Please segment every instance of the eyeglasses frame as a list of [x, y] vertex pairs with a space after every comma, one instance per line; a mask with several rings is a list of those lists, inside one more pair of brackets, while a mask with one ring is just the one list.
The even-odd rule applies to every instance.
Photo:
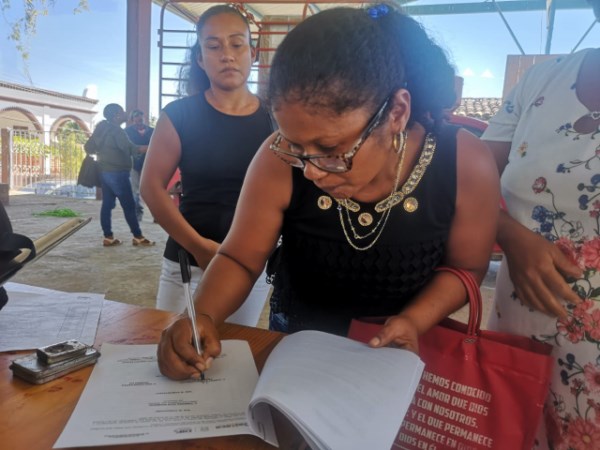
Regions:
[[[302, 169], [306, 168], [306, 162], [311, 163], [320, 170], [331, 173], [344, 173], [350, 171], [352, 168], [353, 159], [362, 146], [382, 120], [383, 114], [392, 96], [388, 96], [380, 107], [367, 124], [364, 130], [355, 145], [347, 152], [342, 154], [332, 155], [316, 154], [318, 155], [300, 155], [282, 150], [280, 144], [283, 137], [279, 132], [269, 148], [277, 155], [285, 155], [297, 159], [301, 165], [295, 165], [288, 161], [282, 158], [281, 159], [292, 166]], [[344, 162], [345, 170], [330, 170], [319, 166], [313, 161], [324, 158], [329, 158], [340, 159]]]

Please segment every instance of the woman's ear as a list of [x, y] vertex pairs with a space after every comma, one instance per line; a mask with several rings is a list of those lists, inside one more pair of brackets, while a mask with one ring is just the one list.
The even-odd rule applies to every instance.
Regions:
[[390, 124], [394, 133], [398, 133], [402, 131], [406, 128], [410, 116], [411, 108], [411, 99], [410, 92], [405, 89], [398, 89], [392, 96], [390, 100], [391, 102], [391, 108], [389, 116], [390, 120]]

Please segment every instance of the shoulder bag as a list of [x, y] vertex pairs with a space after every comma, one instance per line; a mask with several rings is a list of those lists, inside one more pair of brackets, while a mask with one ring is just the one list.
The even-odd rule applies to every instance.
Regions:
[[[422, 448], [453, 449], [531, 449], [542, 414], [542, 410], [548, 391], [552, 367], [551, 346], [520, 336], [481, 330], [482, 301], [479, 287], [471, 274], [465, 271], [447, 267], [441, 267], [436, 270], [448, 271], [460, 278], [468, 291], [470, 311], [468, 325], [447, 318], [419, 338], [420, 356], [425, 363], [425, 368], [421, 381], [395, 442], [393, 448], [412, 449]], [[352, 321], [348, 337], [367, 343], [382, 326], [386, 318], [373, 318]]]
[[100, 171], [98, 165], [98, 163], [92, 156], [88, 155], [83, 159], [80, 170], [78, 175], [77, 184], [90, 188], [95, 187], [101, 187], [101, 182]]

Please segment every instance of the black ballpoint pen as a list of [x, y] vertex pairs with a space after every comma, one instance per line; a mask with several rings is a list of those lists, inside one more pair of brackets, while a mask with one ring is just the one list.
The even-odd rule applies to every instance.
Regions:
[[[190, 287], [191, 272], [191, 268], [187, 252], [183, 249], [180, 249], [178, 253], [184, 293], [187, 304], [187, 311], [191, 322], [193, 333], [193, 343], [198, 355], [202, 354], [201, 342], [195, 319], [195, 309]], [[201, 372], [201, 380], [204, 380], [204, 372]]]

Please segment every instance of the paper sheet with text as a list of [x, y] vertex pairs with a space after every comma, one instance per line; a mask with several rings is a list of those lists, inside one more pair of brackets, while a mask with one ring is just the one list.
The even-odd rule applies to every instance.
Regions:
[[0, 315], [0, 352], [33, 349], [70, 339], [75, 339], [90, 345], [94, 343], [104, 299], [104, 294], [82, 293], [70, 293], [25, 285], [11, 282], [4, 284], [10, 299]]
[[[254, 434], [246, 422], [246, 412], [250, 398], [258, 380], [258, 374], [248, 342], [236, 340], [223, 340], [222, 353], [214, 362], [204, 381], [196, 380], [173, 381], [160, 374], [156, 357], [156, 345], [123, 345], [103, 344], [100, 357], [72, 415], [54, 447], [59, 448], [169, 441], [241, 434]], [[264, 440], [276, 442], [271, 417], [259, 418], [263, 423], [262, 427], [265, 431]]]

